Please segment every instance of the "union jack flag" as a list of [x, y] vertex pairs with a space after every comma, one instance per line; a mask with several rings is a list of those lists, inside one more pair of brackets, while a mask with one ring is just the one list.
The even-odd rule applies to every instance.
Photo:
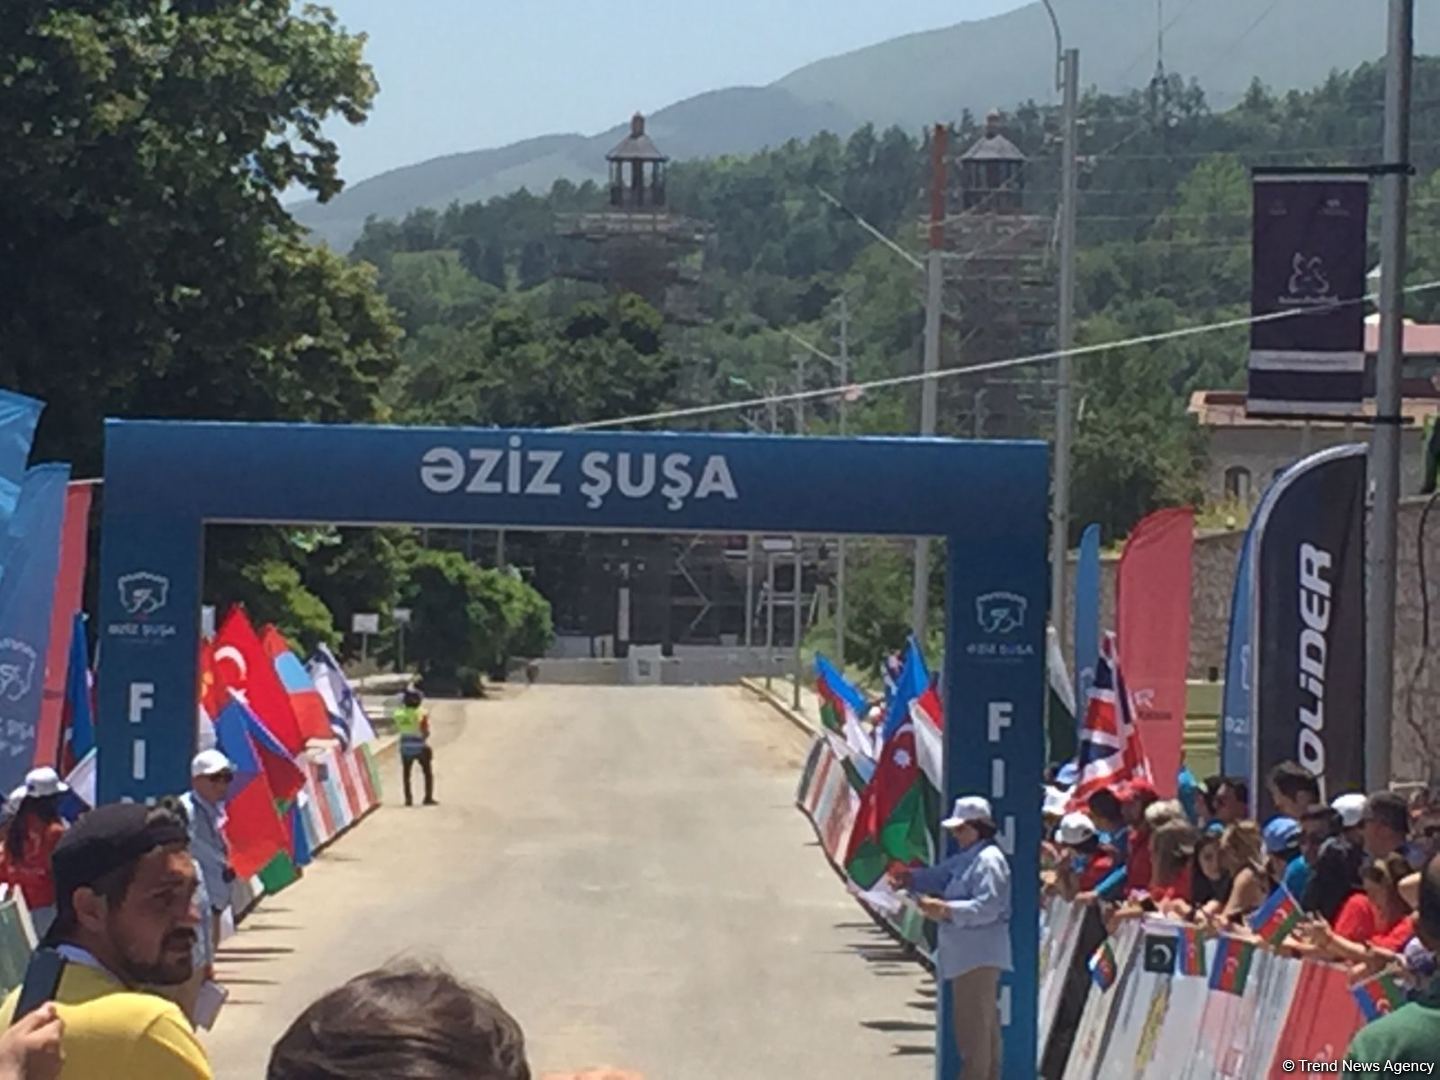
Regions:
[[1114, 632], [1107, 632], [1103, 639], [1093, 681], [1088, 693], [1077, 758], [1078, 773], [1069, 804], [1071, 810], [1083, 810], [1091, 794], [1101, 788], [1112, 787], [1120, 782], [1151, 778], [1151, 772], [1134, 719], [1133, 710], [1121, 671]]

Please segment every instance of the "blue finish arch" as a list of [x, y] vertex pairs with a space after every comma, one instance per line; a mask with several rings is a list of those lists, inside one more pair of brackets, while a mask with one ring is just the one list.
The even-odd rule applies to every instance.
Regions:
[[[947, 640], [943, 671], [947, 800], [964, 791], [990, 795], [1014, 869], [1014, 973], [1002, 982], [1006, 1077], [1035, 1075], [1039, 806], [1042, 766], [1048, 462], [1044, 444], [884, 438], [802, 438], [680, 433], [610, 433], [139, 421], [108, 421], [101, 570], [99, 700], [99, 797], [145, 799], [185, 789], [194, 746], [203, 532], [205, 523], [404, 524], [665, 532], [764, 532], [945, 537], [948, 545]], [[940, 995], [937, 1076], [956, 1074], [948, 993]]]

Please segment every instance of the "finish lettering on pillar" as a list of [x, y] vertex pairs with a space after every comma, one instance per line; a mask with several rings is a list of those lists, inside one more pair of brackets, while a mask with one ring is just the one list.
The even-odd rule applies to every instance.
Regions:
[[[138, 725], [144, 721], [146, 713], [154, 708], [155, 685], [149, 682], [132, 682], [129, 687], [129, 705], [128, 714], [130, 723]], [[143, 781], [146, 777], [146, 740], [140, 736], [132, 740], [132, 779]]]
[[[992, 747], [998, 747], [1003, 732], [1012, 726], [1015, 703], [1007, 701], [993, 701], [988, 707], [987, 741]], [[992, 751], [991, 768], [991, 798], [996, 800], [1006, 798], [1006, 765], [1003, 755]], [[1007, 855], [1013, 855], [1015, 848], [1015, 822], [1013, 814], [1006, 814], [998, 823], [997, 840]]]

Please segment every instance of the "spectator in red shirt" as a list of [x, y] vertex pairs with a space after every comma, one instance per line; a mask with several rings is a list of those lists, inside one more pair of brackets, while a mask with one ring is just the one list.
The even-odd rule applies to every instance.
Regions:
[[0, 880], [19, 889], [24, 897], [37, 933], [42, 937], [55, 917], [55, 887], [51, 867], [51, 854], [66, 828], [59, 812], [60, 798], [69, 790], [52, 767], [40, 767], [27, 774], [22, 797], [6, 834], [3, 853], [0, 857]]
[[1078, 812], [1065, 815], [1057, 831], [1058, 838], [1069, 856], [1062, 862], [1057, 883], [1061, 894], [1066, 900], [1089, 899], [1102, 881], [1116, 869], [1115, 857], [1110, 850], [1101, 844], [1095, 825], [1087, 815]]
[[1157, 828], [1149, 840], [1153, 861], [1152, 876], [1148, 886], [1149, 897], [1163, 910], [1172, 910], [1182, 915], [1189, 911], [1192, 886], [1192, 861], [1199, 832], [1186, 821], [1168, 821]]

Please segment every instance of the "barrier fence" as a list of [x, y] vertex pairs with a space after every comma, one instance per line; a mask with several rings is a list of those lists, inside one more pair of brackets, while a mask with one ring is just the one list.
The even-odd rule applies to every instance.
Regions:
[[[375, 754], [369, 743], [346, 751], [337, 747], [308, 751], [296, 760], [306, 774], [305, 789], [297, 796], [302, 826], [313, 853], [321, 851], [380, 804], [382, 789]], [[0, 997], [20, 984], [37, 939], [27, 907], [18, 891], [5, 888], [0, 898]], [[236, 922], [241, 921], [265, 893], [259, 877], [236, 880], [232, 885], [232, 909]]]
[[[1342, 1061], [1349, 1042], [1365, 1021], [1342, 966], [1290, 958], [1259, 948], [1252, 954], [1241, 992], [1211, 988], [1208, 973], [1216, 966], [1219, 937], [1202, 938], [1206, 975], [1175, 973], [1179, 922], [1153, 917], [1124, 921], [1108, 936], [1097, 907], [1052, 899], [1043, 906], [1039, 960], [1039, 1075], [1047, 1080], [1276, 1080], [1296, 1074], [1284, 1061]], [[810, 748], [797, 791], [797, 806], [807, 815], [833, 868], [844, 878], [844, 857], [860, 799], [848, 773], [824, 735]], [[898, 916], [880, 912], [857, 895], [857, 901], [897, 937], [915, 946], [927, 960], [934, 954], [923, 918], [908, 904]], [[1107, 939], [1115, 959], [1115, 981], [1103, 990], [1090, 975], [1089, 960]]]

